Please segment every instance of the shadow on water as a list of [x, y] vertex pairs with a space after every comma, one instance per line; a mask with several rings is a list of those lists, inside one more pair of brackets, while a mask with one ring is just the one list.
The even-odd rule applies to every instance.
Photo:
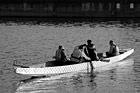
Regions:
[[20, 80], [20, 83], [28, 83], [33, 81], [37, 79], [46, 78], [48, 76], [33, 76], [27, 79]]

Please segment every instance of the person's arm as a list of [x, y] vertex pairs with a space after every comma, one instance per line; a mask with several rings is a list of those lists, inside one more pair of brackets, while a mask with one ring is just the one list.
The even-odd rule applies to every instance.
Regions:
[[120, 47], [116, 46], [116, 54], [119, 55], [120, 53], [119, 52], [119, 48]]
[[95, 52], [96, 59], [98, 62], [99, 58], [96, 51]]
[[88, 57], [89, 55], [88, 50], [86, 45], [86, 47], [84, 48], [84, 52]]
[[67, 59], [67, 58], [65, 54], [63, 50], [62, 52], [62, 58]]
[[119, 53], [119, 48], [120, 47], [116, 46], [116, 49]]
[[87, 56], [86, 55], [83, 51], [82, 53], [82, 57], [83, 57], [87, 60], [92, 60]]
[[113, 51], [113, 46], [110, 46], [109, 54], [110, 53], [114, 52]]
[[57, 52], [59, 51], [56, 51], [55, 54], [56, 55], [52, 57], [55, 59], [57, 59]]

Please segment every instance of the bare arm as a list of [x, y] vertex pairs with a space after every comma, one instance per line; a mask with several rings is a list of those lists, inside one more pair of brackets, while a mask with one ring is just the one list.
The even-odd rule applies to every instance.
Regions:
[[96, 60], [99, 60], [99, 58], [96, 51], [95, 50]]
[[92, 60], [87, 56], [86, 55], [83, 51], [82, 53], [82, 57], [83, 57], [87, 60]]
[[113, 51], [113, 46], [110, 46], [109, 54], [110, 53], [114, 52]]

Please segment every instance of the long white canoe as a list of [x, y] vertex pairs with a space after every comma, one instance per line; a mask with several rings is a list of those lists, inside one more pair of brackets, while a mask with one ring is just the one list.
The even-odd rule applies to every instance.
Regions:
[[[58, 74], [71, 72], [82, 71], [80, 70], [90, 69], [90, 65], [89, 62], [86, 62], [82, 63], [68, 65], [58, 66], [52, 66], [46, 67], [46, 63], [42, 64], [35, 65], [27, 67], [28, 68], [24, 67], [15, 67], [15, 72], [18, 74], [26, 75], [31, 76], [40, 76], [47, 75]], [[107, 66], [119, 61], [120, 61], [131, 55], [134, 51], [134, 49], [125, 49], [123, 53], [117, 56], [112, 57], [108, 58], [105, 58], [104, 61], [92, 61], [92, 63], [94, 67], [94, 69], [97, 69], [98, 68]], [[107, 61], [109, 60], [109, 62], [105, 62]]]

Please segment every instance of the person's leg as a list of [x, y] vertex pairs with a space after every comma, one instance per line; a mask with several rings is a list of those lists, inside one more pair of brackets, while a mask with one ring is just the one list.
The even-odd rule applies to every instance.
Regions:
[[106, 52], [106, 57], [109, 57], [109, 52]]
[[106, 52], [106, 57], [112, 57], [113, 55], [108, 52]]
[[97, 54], [99, 58], [102, 58], [103, 57], [103, 53], [99, 53]]

